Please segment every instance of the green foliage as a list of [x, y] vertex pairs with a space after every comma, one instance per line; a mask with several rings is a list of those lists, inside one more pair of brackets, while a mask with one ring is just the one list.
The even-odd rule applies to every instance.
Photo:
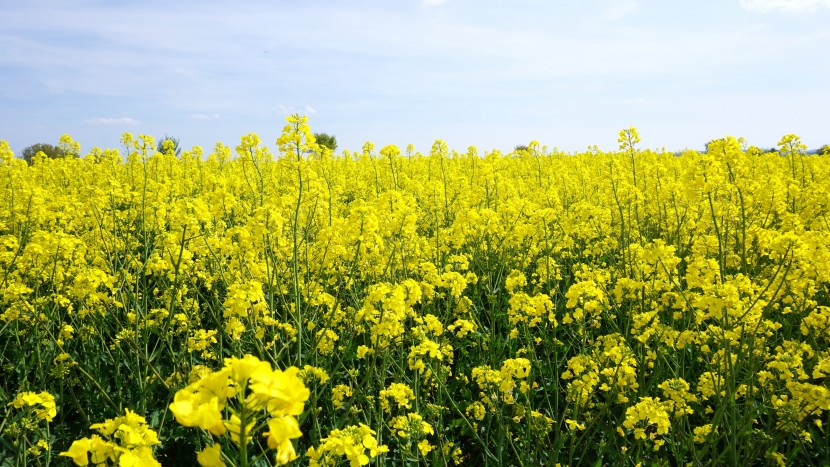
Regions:
[[335, 135], [330, 135], [326, 133], [315, 133], [314, 136], [318, 145], [327, 147], [332, 152], [336, 151], [337, 147], [337, 143]]
[[33, 158], [38, 152], [42, 152], [49, 158], [57, 158], [64, 157], [59, 147], [46, 143], [37, 143], [24, 148], [21, 153], [21, 156], [27, 163], [31, 165]]

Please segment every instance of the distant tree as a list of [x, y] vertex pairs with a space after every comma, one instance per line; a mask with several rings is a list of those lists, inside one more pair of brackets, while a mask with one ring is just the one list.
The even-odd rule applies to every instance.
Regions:
[[159, 153], [166, 154], [167, 150], [165, 147], [165, 143], [169, 141], [172, 145], [170, 148], [177, 157], [181, 155], [181, 149], [179, 143], [179, 139], [174, 137], [169, 136], [165, 134], [164, 137], [160, 138], [157, 146], [157, 150]]
[[824, 144], [819, 150], [818, 148], [817, 154], [822, 155], [826, 155], [830, 156], [830, 145]]
[[43, 152], [48, 158], [58, 158], [63, 157], [63, 153], [59, 147], [46, 143], [37, 143], [23, 149], [21, 153], [22, 158], [31, 166], [34, 156], [39, 152]]
[[763, 148], [755, 146], [749, 146], [746, 151], [746, 153], [752, 155], [756, 155], [772, 153], [777, 152], [777, 148]]
[[527, 151], [528, 151], [528, 147], [527, 145], [519, 144], [521, 145], [516, 145], [514, 148], [514, 152]]
[[318, 145], [324, 146], [333, 152], [337, 149], [337, 143], [335, 135], [331, 135], [324, 133], [314, 133], [315, 139]]

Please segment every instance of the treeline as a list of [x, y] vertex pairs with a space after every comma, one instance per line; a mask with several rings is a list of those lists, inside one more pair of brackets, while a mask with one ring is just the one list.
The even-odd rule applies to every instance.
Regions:
[[[66, 135], [64, 135], [57, 146], [47, 143], [37, 143], [24, 148], [21, 152], [20, 157], [31, 165], [36, 155], [41, 152], [46, 158], [80, 157], [80, 148]], [[166, 153], [171, 150], [178, 157], [181, 153], [181, 149], [179, 139], [171, 136], [166, 135], [160, 138], [157, 147], [158, 153]], [[337, 141], [335, 136], [324, 133], [315, 133], [314, 135], [318, 144], [326, 147], [333, 152], [337, 149]], [[826, 144], [817, 149], [806, 151], [807, 154], [826, 155], [830, 155], [830, 145]], [[514, 152], [528, 151], [528, 146], [523, 144], [514, 146]], [[768, 150], [761, 149], [761, 152], [776, 152], [775, 147]]]

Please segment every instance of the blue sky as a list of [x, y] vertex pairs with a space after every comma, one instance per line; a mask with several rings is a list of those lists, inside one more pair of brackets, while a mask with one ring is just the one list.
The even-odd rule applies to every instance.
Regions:
[[706, 141], [726, 135], [743, 136], [754, 146], [773, 147], [783, 134], [796, 132], [811, 149], [830, 142], [830, 0], [710, 0], [688, 1], [632, 0], [466, 0], [244, 1], [0, 0], [0, 135], [17, 151], [38, 141], [56, 144], [61, 133], [70, 133], [87, 152], [92, 146], [117, 147], [121, 133], [177, 136], [185, 148], [200, 144], [208, 154], [218, 140], [234, 148], [242, 135], [254, 131], [272, 148], [288, 113], [308, 114], [313, 131], [336, 134], [340, 149], [359, 150], [363, 143], [412, 145], [426, 153], [435, 139], [446, 139], [451, 149], [507, 150], [534, 139], [550, 147], [574, 152], [595, 144], [605, 150], [615, 149], [618, 129], [638, 126], [644, 147], [669, 149], [702, 148]]

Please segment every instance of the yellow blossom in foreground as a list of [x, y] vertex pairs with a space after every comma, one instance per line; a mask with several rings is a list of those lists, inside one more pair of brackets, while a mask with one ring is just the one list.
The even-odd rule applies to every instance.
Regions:
[[221, 457], [221, 445], [215, 444], [205, 448], [197, 454], [197, 461], [201, 467], [225, 467], [225, 464]]
[[297, 421], [293, 416], [283, 416], [281, 417], [274, 417], [268, 420], [267, 424], [269, 431], [264, 434], [267, 438], [267, 443], [269, 448], [277, 450], [277, 462], [281, 465], [285, 464], [297, 458], [291, 439], [299, 438], [302, 434]]
[[[296, 417], [302, 413], [310, 393], [299, 376], [300, 370], [293, 366], [284, 371], [272, 369], [270, 364], [251, 355], [240, 358], [227, 358], [221, 370], [207, 374], [176, 393], [169, 407], [178, 422], [184, 426], [199, 427], [215, 435], [226, 435], [237, 445], [248, 445], [257, 422], [256, 411], [264, 410], [270, 417], [266, 423], [268, 430], [265, 434], [269, 448], [276, 450], [277, 464], [284, 465], [297, 457], [291, 440], [302, 436]], [[215, 456], [211, 452], [205, 456], [212, 460]]]
[[86, 466], [91, 462], [96, 465], [104, 463], [108, 460], [119, 465], [144, 466], [152, 467], [162, 465], [153, 458], [151, 447], [160, 443], [156, 432], [149, 428], [144, 418], [127, 408], [124, 415], [92, 425], [92, 429], [96, 430], [100, 433], [74, 441], [67, 451], [60, 453], [60, 456], [71, 458], [76, 465]]

